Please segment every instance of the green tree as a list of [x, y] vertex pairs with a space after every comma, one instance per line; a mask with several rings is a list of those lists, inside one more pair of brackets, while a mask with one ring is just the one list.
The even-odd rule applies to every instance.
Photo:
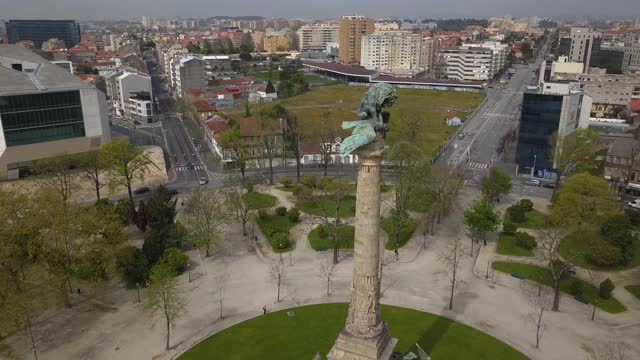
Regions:
[[177, 287], [177, 282], [175, 276], [175, 271], [169, 266], [165, 264], [161, 264], [154, 267], [152, 271], [150, 287], [146, 290], [145, 305], [145, 309], [152, 318], [159, 317], [165, 321], [166, 327], [166, 339], [165, 350], [170, 350], [170, 341], [171, 329], [175, 324], [178, 318], [184, 313], [185, 307], [184, 301]]
[[75, 155], [60, 155], [35, 162], [34, 172], [39, 175], [44, 175], [38, 180], [42, 185], [42, 187], [55, 193], [65, 206], [69, 203], [72, 196], [78, 189], [78, 184], [75, 176], [77, 173], [77, 168], [81, 163], [80, 158]]
[[67, 307], [71, 306], [70, 299], [66, 290], [72, 291], [71, 281], [72, 277], [77, 276], [92, 281], [104, 280], [107, 274], [103, 270], [107, 266], [105, 262], [114, 255], [113, 251], [124, 239], [121, 222], [113, 207], [105, 207], [95, 206], [86, 208], [71, 204], [65, 205], [56, 194], [49, 192], [44, 192], [37, 198], [40, 205], [37, 215], [42, 220], [39, 241], [42, 253], [40, 259], [47, 271], [55, 280]]
[[492, 204], [485, 199], [481, 199], [473, 203], [470, 208], [466, 209], [464, 212], [463, 222], [468, 228], [474, 238], [476, 234], [481, 236], [485, 246], [486, 246], [486, 233], [489, 232], [496, 231], [500, 223], [500, 214], [495, 209]]
[[236, 167], [240, 169], [242, 181], [244, 182], [245, 178], [246, 162], [249, 156], [248, 150], [248, 146], [241, 138], [239, 127], [235, 127], [221, 133], [218, 142], [223, 152], [232, 160]]
[[267, 94], [271, 94], [276, 92], [276, 90], [271, 80], [270, 79], [267, 83], [266, 88], [266, 92]]
[[559, 188], [561, 178], [570, 176], [571, 174], [587, 170], [593, 167], [595, 163], [596, 153], [598, 149], [595, 143], [598, 135], [593, 129], [579, 129], [575, 133], [560, 139], [557, 133], [551, 137], [550, 156], [554, 163], [554, 168], [556, 172], [556, 181], [554, 189], [554, 195]]
[[151, 171], [152, 167], [157, 167], [146, 153], [141, 149], [126, 141], [113, 141], [104, 145], [102, 149], [102, 154], [106, 162], [111, 170], [109, 174], [109, 185], [112, 190], [120, 186], [126, 186], [129, 199], [132, 205], [134, 203], [132, 189], [132, 184], [135, 179], [143, 180], [145, 175]]
[[207, 257], [209, 257], [211, 246], [216, 244], [221, 238], [223, 231], [223, 227], [228, 219], [227, 213], [221, 210], [225, 205], [224, 193], [216, 189], [199, 189], [191, 194], [185, 204], [184, 214], [185, 213], [184, 221], [189, 233], [189, 237], [194, 244], [200, 249], [204, 249]]
[[109, 171], [109, 165], [100, 150], [95, 150], [80, 155], [80, 168], [85, 179], [91, 183], [96, 194], [96, 200], [100, 201], [101, 197], [100, 190], [108, 184], [105, 181]]
[[586, 224], [599, 225], [603, 223], [608, 217], [620, 210], [616, 200], [612, 194], [605, 180], [601, 177], [593, 176], [586, 173], [579, 173], [569, 177], [563, 187], [556, 195], [551, 205], [552, 213], [555, 221], [564, 226], [581, 226]]
[[499, 201], [499, 196], [503, 194], [506, 195], [511, 191], [512, 184], [511, 183], [511, 178], [506, 174], [495, 169], [491, 169], [489, 176], [482, 179], [482, 193], [488, 201], [488, 202], [492, 203], [495, 201]]

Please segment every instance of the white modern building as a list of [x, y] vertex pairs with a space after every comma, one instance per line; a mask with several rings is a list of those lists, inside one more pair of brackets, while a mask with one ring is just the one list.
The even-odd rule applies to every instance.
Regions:
[[65, 70], [25, 48], [13, 45], [0, 45], [0, 180], [13, 179], [28, 176], [32, 170], [36, 161], [59, 155], [80, 153], [98, 149], [110, 139], [109, 123], [106, 96], [92, 85], [79, 79]]
[[432, 66], [434, 57], [435, 43], [432, 38], [424, 37], [420, 34], [408, 31], [379, 31], [362, 37], [361, 44], [361, 58], [360, 65], [370, 70], [376, 70], [382, 73], [403, 76], [410, 76], [428, 69]]
[[574, 62], [580, 62], [584, 64], [585, 69], [589, 68], [594, 39], [602, 37], [602, 33], [589, 28], [581, 28], [575, 27], [571, 29], [570, 34], [571, 44], [569, 52], [569, 61]]
[[130, 95], [133, 93], [145, 92], [153, 95], [151, 78], [145, 73], [131, 67], [125, 66], [116, 71], [109, 73], [104, 76], [107, 90], [107, 95], [112, 103], [117, 115], [121, 117], [125, 117], [127, 113], [127, 108]]
[[496, 42], [486, 42], [481, 44], [466, 44], [463, 46], [443, 48], [440, 52], [440, 59], [443, 63], [443, 74], [447, 79], [464, 80], [490, 80], [505, 67], [507, 54], [507, 45]]
[[138, 121], [142, 123], [153, 123], [153, 102], [151, 94], [147, 92], [138, 92], [136, 93], [131, 93], [128, 99], [126, 106], [126, 117], [134, 121]]
[[303, 26], [297, 31], [300, 51], [317, 51], [321, 52], [326, 50], [328, 43], [337, 43], [339, 39], [339, 25], [336, 23], [318, 23], [316, 24], [308, 24]]
[[376, 32], [381, 31], [390, 31], [399, 30], [400, 28], [398, 23], [396, 22], [392, 22], [385, 21], [381, 22], [376, 22], [374, 23], [374, 27]]

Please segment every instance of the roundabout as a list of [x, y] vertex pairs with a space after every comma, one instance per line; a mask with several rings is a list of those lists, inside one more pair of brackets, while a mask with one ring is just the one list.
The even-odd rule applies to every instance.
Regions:
[[[263, 359], [312, 359], [317, 352], [323, 356], [329, 352], [337, 335], [344, 326], [348, 304], [344, 303], [313, 305], [287, 309], [256, 317], [223, 330], [199, 342], [180, 356], [178, 360], [193, 360], [219, 358], [230, 360]], [[490, 359], [513, 360], [527, 359], [527, 357], [504, 343], [478, 330], [443, 317], [416, 310], [392, 306], [382, 305], [382, 319], [391, 325], [391, 335], [399, 340], [395, 350], [404, 353], [412, 351], [417, 354], [417, 344], [434, 359], [460, 360], [473, 359], [477, 360]]]

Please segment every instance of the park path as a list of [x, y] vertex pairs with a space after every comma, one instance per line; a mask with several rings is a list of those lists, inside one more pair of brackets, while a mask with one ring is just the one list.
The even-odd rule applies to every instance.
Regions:
[[[150, 320], [140, 305], [135, 303], [135, 290], [121, 290], [118, 295], [124, 303], [118, 311], [91, 311], [62, 310], [39, 323], [35, 333], [42, 359], [172, 359], [200, 340], [232, 325], [260, 315], [265, 304], [270, 311], [308, 304], [349, 301], [354, 259], [346, 254], [337, 266], [330, 296], [326, 296], [325, 280], [318, 276], [319, 264], [327, 258], [319, 254], [312, 258], [292, 262], [287, 268], [288, 284], [283, 288], [281, 302], [276, 302], [276, 288], [269, 279], [269, 261], [246, 249], [247, 239], [241, 239], [236, 225], [229, 242], [244, 245], [235, 247], [235, 251], [205, 259], [200, 265], [199, 276], [190, 283], [185, 273], [179, 276], [180, 290], [187, 305], [185, 314], [178, 320], [172, 336], [173, 349], [164, 353], [164, 325], [161, 319]], [[414, 236], [400, 254], [400, 261], [389, 262], [384, 269], [382, 289], [382, 302], [437, 314], [465, 323], [505, 342], [533, 359], [548, 360], [584, 360], [595, 343], [612, 339], [625, 342], [629, 347], [628, 358], [640, 359], [640, 324], [638, 311], [630, 307], [629, 311], [616, 315], [599, 312], [595, 322], [590, 321], [590, 308], [563, 294], [561, 312], [544, 314], [547, 325], [540, 349], [534, 347], [534, 330], [522, 320], [529, 309], [527, 298], [516, 283], [495, 284], [485, 279], [482, 261], [469, 257], [464, 260], [459, 275], [462, 285], [455, 296], [453, 310], [447, 310], [449, 286], [447, 279], [439, 275], [446, 269], [439, 260], [439, 255], [453, 237], [461, 233], [462, 208], [457, 208], [437, 226], [437, 234], [428, 238], [426, 250], [420, 250], [422, 242], [419, 235]], [[28, 336], [22, 332], [7, 340], [23, 358], [31, 358]], [[478, 258], [495, 253], [495, 241], [492, 237], [489, 245], [480, 249]], [[221, 287], [223, 295], [223, 319], [218, 316], [221, 307], [218, 301]], [[461, 197], [472, 198], [475, 194], [465, 190]], [[417, 255], [411, 253], [408, 249], [416, 249]]]

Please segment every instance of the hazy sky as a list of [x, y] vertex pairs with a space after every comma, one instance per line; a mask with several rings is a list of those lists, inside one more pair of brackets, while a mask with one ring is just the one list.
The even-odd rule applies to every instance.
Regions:
[[558, 16], [576, 18], [585, 16], [598, 17], [625, 17], [640, 16], [640, 8], [638, 0], [359, 0], [355, 1], [351, 0], [0, 0], [0, 18], [118, 18], [145, 15], [164, 17], [203, 17], [221, 15], [256, 15], [271, 17], [331, 18], [346, 14], [361, 14], [373, 17], [434, 17], [485, 17], [501, 15], [525, 16], [529, 15], [548, 16]]

